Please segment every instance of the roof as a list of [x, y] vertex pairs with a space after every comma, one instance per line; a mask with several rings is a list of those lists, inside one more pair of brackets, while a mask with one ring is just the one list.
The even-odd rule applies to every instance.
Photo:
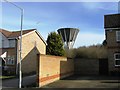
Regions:
[[69, 30], [67, 29], [72, 30], [78, 30], [79, 32], [79, 29], [77, 28], [61, 28], [57, 30]]
[[120, 26], [120, 14], [108, 14], [110, 15], [105, 15], [104, 18], [104, 28], [119, 28]]
[[61, 35], [64, 42], [67, 42], [65, 41], [70, 42], [75, 41], [76, 38], [79, 31], [79, 29], [75, 28], [61, 28], [57, 30], [60, 35]]
[[[4, 29], [0, 29], [0, 32], [8, 38], [15, 38], [20, 36], [21, 35], [21, 31], [11, 31], [13, 32], [9, 31], [8, 31]], [[35, 30], [37, 29], [31, 29], [29, 30], [23, 30], [22, 33], [23, 35]]]
[[[4, 29], [0, 29], [0, 32], [5, 36], [8, 38], [17, 38], [21, 35], [21, 31], [9, 31]], [[47, 45], [47, 43], [46, 42], [40, 34], [39, 31], [38, 33], [36, 29], [30, 29], [28, 30], [22, 30], [22, 34], [23, 36], [28, 34], [29, 33], [33, 31], [35, 31], [45, 44]]]
[[9, 36], [12, 32], [2, 29], [0, 29], [0, 31], [4, 36], [9, 37]]

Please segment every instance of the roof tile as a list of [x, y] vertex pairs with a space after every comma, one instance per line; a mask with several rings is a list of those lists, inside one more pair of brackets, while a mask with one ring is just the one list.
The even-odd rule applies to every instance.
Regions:
[[[12, 38], [19, 37], [21, 35], [21, 31], [13, 31], [13, 32], [2, 29], [0, 29], [0, 32], [6, 36], [8, 38]], [[22, 35], [26, 34], [32, 31], [37, 30], [35, 29], [32, 29], [28, 30], [24, 30], [22, 31]]]

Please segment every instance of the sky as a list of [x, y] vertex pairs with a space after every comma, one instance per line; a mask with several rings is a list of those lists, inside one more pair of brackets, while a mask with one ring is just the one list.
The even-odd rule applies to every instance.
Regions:
[[[24, 9], [23, 28], [24, 29], [32, 29], [36, 28], [40, 33], [45, 40], [46, 40], [49, 33], [54, 31], [58, 32], [56, 31], [60, 28], [76, 28], [80, 29], [80, 30], [75, 42], [74, 47], [75, 48], [82, 46], [87, 46], [92, 45], [101, 44], [105, 38], [104, 21], [104, 15], [110, 14], [114, 14], [118, 13], [118, 2], [15, 2], [13, 3]], [[20, 30], [20, 17], [21, 13], [20, 10], [13, 5], [9, 3], [2, 2], [2, 4], [0, 7], [2, 7], [2, 14], [0, 14], [0, 17], [2, 17], [2, 19], [0, 23], [0, 28], [1, 28], [12, 31]]]

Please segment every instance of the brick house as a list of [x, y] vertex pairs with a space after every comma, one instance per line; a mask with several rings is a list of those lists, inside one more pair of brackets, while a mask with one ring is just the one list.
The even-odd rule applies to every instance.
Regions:
[[107, 44], [108, 58], [108, 64], [109, 74], [112, 74], [114, 71], [114, 73], [120, 71], [119, 68], [120, 70], [120, 14], [114, 14], [110, 15], [105, 15], [104, 18], [104, 25], [106, 37]]
[[[39, 32], [35, 29], [30, 29], [32, 30], [23, 30], [22, 41], [22, 72], [25, 73], [31, 73], [36, 71], [36, 66], [37, 62], [36, 64], [37, 55], [38, 53], [45, 54], [46, 54], [46, 42], [42, 37]], [[7, 52], [6, 65], [7, 67], [8, 65], [8, 71], [15, 74], [15, 73], [18, 74], [19, 57], [20, 53], [19, 55], [20, 45], [20, 31], [13, 31], [13, 32], [2, 29], [0, 29], [0, 37], [2, 37], [2, 43], [0, 43], [0, 50], [2, 55], [5, 52]]]

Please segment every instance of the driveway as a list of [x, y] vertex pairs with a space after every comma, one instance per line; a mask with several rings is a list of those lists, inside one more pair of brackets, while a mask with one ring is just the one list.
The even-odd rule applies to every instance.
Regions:
[[120, 78], [118, 77], [104, 76], [73, 76], [66, 78], [67, 79], [59, 80], [57, 81], [42, 87], [43, 88], [119, 88], [120, 90]]
[[[19, 79], [17, 78], [13, 78], [15, 79], [3, 80], [2, 81], [2, 88], [18, 88], [19, 84]], [[31, 75], [33, 76], [27, 76], [22, 78], [22, 86], [24, 86], [29, 85], [36, 82], [36, 75]]]

